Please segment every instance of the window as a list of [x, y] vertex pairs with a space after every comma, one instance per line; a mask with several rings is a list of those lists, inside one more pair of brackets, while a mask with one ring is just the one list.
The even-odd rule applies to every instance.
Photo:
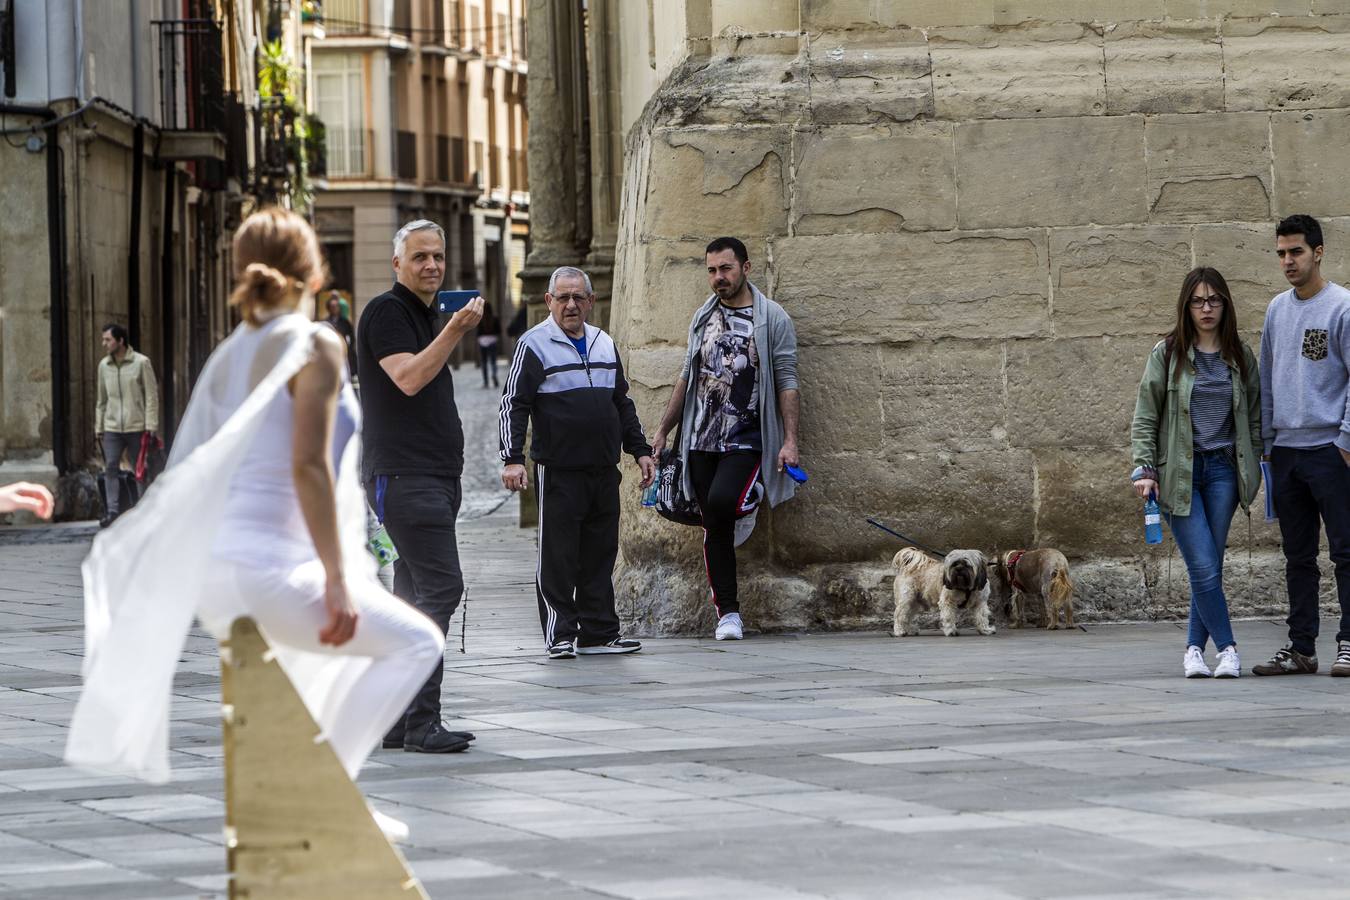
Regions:
[[366, 176], [366, 132], [364, 124], [363, 57], [359, 54], [336, 54], [316, 52], [313, 57], [316, 112], [325, 125], [327, 137], [328, 174], [330, 178], [357, 177]]

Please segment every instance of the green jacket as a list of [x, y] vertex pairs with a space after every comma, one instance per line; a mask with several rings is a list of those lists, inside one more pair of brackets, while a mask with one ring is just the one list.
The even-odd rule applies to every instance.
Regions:
[[[1165, 341], [1160, 341], [1151, 351], [1140, 385], [1131, 431], [1133, 461], [1135, 466], [1153, 466], [1159, 472], [1159, 503], [1162, 510], [1179, 515], [1189, 515], [1192, 495], [1194, 441], [1189, 406], [1195, 376], [1193, 348], [1187, 355], [1191, 365], [1183, 366], [1180, 375], [1164, 372]], [[1247, 368], [1245, 383], [1236, 364], [1231, 362], [1236, 460], [1239, 501], [1245, 511], [1256, 495], [1261, 483], [1260, 463], [1261, 427], [1260, 381], [1256, 358], [1244, 341], [1242, 349]]]
[[149, 358], [128, 347], [121, 363], [117, 363], [111, 355], [105, 355], [98, 365], [98, 385], [95, 418], [95, 433], [129, 433], [159, 430], [159, 403], [157, 382]]

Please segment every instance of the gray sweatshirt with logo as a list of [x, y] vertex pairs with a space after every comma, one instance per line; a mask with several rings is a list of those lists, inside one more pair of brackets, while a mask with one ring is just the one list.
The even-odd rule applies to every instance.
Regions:
[[1277, 295], [1268, 306], [1262, 335], [1260, 357], [1262, 433], [1266, 454], [1274, 447], [1309, 448], [1333, 444], [1350, 452], [1350, 290], [1329, 281], [1324, 288], [1311, 298], [1302, 301], [1293, 289]]

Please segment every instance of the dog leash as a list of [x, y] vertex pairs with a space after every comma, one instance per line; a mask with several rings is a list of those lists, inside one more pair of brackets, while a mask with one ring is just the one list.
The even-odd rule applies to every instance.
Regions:
[[890, 534], [905, 542], [934, 556], [939, 559], [945, 559], [947, 554], [932, 548], [892, 529], [870, 517], [865, 520], [873, 526]]

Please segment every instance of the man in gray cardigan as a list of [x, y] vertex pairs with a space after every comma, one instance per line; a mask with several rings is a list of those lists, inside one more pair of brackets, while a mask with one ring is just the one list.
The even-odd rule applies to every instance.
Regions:
[[713, 293], [696, 312], [691, 323], [684, 366], [652, 442], [658, 460], [677, 421], [680, 425], [678, 453], [683, 464], [682, 494], [697, 500], [703, 517], [705, 565], [718, 617], [716, 640], [742, 639], [743, 629], [737, 593], [735, 543], [737, 519], [755, 511], [757, 482], [772, 507], [793, 496], [796, 487], [783, 468], [798, 465], [797, 434], [799, 404], [795, 330], [787, 312], [748, 281], [751, 265], [743, 242], [724, 236], [711, 242], [706, 249], [707, 274]]

